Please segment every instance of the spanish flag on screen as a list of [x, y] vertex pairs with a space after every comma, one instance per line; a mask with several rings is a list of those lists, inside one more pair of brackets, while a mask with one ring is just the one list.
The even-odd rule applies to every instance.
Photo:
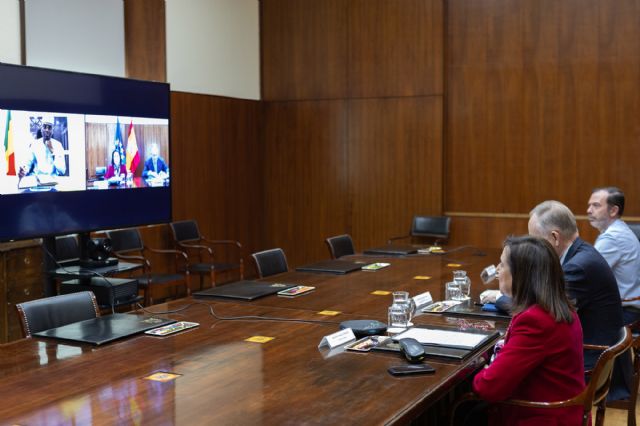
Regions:
[[11, 124], [11, 112], [9, 109], [7, 112], [6, 128], [4, 132], [4, 147], [7, 175], [16, 175], [15, 164], [15, 154], [14, 150], [12, 133]]
[[140, 161], [137, 143], [135, 132], [132, 121], [131, 121], [128, 132], [127, 146], [126, 151], [126, 169], [130, 172], [134, 174], [136, 170]]

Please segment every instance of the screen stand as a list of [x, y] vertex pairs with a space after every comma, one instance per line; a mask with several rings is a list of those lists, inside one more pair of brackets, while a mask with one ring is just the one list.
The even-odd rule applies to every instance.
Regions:
[[78, 233], [78, 241], [80, 253], [79, 264], [82, 267], [87, 268], [91, 267], [88, 250], [88, 244], [90, 239], [90, 235], [88, 232]]
[[[57, 253], [56, 250], [55, 237], [43, 237], [44, 261], [44, 269], [46, 272], [53, 271], [58, 268], [58, 264], [56, 260]], [[56, 278], [52, 275], [48, 273], [45, 273], [44, 292], [44, 297], [49, 297], [57, 295], [57, 287]]]

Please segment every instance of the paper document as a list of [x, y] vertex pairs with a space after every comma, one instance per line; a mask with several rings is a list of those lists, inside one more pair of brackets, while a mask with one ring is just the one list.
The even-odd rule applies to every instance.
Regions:
[[433, 303], [423, 308], [422, 307], [422, 312], [427, 313], [434, 313], [445, 312], [451, 308], [457, 305], [462, 303], [462, 301], [447, 300], [445, 301], [441, 301]]
[[23, 189], [34, 188], [40, 186], [54, 186], [58, 183], [53, 177], [46, 175], [30, 175], [22, 177], [19, 181], [18, 188]]
[[405, 332], [394, 336], [393, 340], [397, 341], [403, 338], [414, 338], [422, 344], [436, 345], [467, 348], [471, 349], [479, 345], [488, 335], [483, 334], [479, 334], [451, 331], [422, 328], [411, 328]]
[[30, 176], [25, 176], [20, 179], [19, 182], [18, 187], [19, 189], [23, 189], [35, 187], [38, 185], [38, 182], [35, 175], [28, 175]]
[[53, 177], [49, 175], [44, 174], [36, 175], [39, 187], [40, 186], [54, 186], [58, 184], [57, 180]]

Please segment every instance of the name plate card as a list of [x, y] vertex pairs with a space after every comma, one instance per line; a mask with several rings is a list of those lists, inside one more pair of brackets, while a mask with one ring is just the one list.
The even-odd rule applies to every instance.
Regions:
[[356, 339], [356, 338], [351, 328], [346, 328], [330, 335], [324, 336], [318, 346], [319, 348], [328, 345], [330, 349], [334, 348]]
[[427, 292], [414, 296], [413, 299], [414, 302], [417, 310], [427, 305], [432, 303], [433, 301], [431, 294], [427, 290]]

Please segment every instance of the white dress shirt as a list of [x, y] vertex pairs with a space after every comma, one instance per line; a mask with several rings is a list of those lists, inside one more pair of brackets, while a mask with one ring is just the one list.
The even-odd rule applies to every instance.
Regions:
[[[607, 229], [598, 236], [594, 246], [598, 251], [606, 260], [614, 273], [620, 293], [621, 299], [626, 299], [640, 296], [640, 241], [623, 220], [616, 219]], [[640, 309], [640, 300], [632, 302], [623, 302], [623, 306], [632, 306]]]
[[49, 176], [64, 175], [66, 172], [66, 168], [64, 148], [60, 142], [52, 138], [51, 140], [53, 149], [53, 154], [48, 148], [42, 138], [32, 142], [30, 146], [30, 151], [27, 163], [25, 165], [27, 172], [33, 167], [33, 174], [40, 175], [51, 175]]

